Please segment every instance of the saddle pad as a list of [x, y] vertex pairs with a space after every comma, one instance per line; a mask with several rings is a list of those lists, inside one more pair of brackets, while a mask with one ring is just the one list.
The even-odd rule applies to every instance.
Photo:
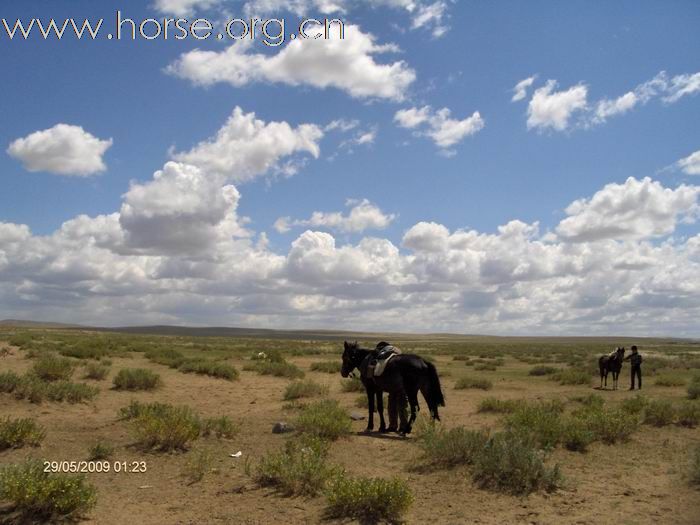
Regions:
[[386, 366], [392, 358], [398, 354], [393, 353], [383, 360], [378, 360], [374, 368], [373, 377], [377, 377], [381, 376]]

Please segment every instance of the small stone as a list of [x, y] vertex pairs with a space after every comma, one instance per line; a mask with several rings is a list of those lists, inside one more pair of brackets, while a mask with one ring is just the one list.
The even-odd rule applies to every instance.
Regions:
[[285, 422], [277, 422], [273, 425], [272, 432], [275, 434], [279, 434], [291, 432], [294, 430], [293, 426]]
[[365, 416], [359, 413], [355, 412], [354, 412], [350, 414], [350, 418], [355, 421], [360, 421], [365, 419]]

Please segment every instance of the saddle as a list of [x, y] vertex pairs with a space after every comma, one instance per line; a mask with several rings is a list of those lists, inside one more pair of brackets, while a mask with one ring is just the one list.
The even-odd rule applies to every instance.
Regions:
[[390, 360], [397, 355], [401, 354], [401, 350], [397, 347], [385, 342], [380, 342], [377, 346], [376, 351], [376, 356], [370, 360], [368, 367], [368, 377], [377, 377], [381, 376]]

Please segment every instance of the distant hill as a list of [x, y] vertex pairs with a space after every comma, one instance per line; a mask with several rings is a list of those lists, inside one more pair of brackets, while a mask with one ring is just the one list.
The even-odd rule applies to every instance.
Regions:
[[0, 320], [0, 326], [9, 326], [25, 328], [83, 328], [81, 325], [73, 324], [50, 322], [33, 321], [9, 319]]

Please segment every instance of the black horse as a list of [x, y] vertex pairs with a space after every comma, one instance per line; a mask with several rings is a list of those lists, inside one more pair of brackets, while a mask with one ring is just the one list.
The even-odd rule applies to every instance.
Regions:
[[[367, 432], [372, 431], [374, 426], [373, 418], [375, 396], [377, 401], [377, 408], [380, 418], [380, 432], [387, 431], [383, 415], [382, 393], [387, 392], [396, 398], [399, 410], [400, 425], [399, 432], [403, 435], [410, 433], [418, 410], [418, 391], [420, 390], [428, 405], [433, 420], [439, 420], [438, 406], [446, 406], [435, 366], [416, 355], [410, 354], [395, 355], [387, 364], [381, 376], [377, 377], [370, 377], [368, 367], [374, 354], [373, 350], [361, 349], [357, 342], [351, 343], [346, 342], [344, 344], [343, 362], [341, 372], [342, 377], [348, 377], [355, 368], [359, 370], [362, 382], [365, 387], [368, 398], [369, 412]], [[407, 401], [411, 408], [411, 417], [407, 420], [406, 409]]]
[[609, 372], [612, 372], [613, 384], [613, 390], [617, 390], [618, 379], [622, 365], [625, 351], [625, 347], [618, 347], [613, 355], [604, 355], [599, 358], [599, 365], [601, 381], [600, 389], [603, 389], [603, 383], [605, 380], [605, 387], [607, 387], [607, 377]]

